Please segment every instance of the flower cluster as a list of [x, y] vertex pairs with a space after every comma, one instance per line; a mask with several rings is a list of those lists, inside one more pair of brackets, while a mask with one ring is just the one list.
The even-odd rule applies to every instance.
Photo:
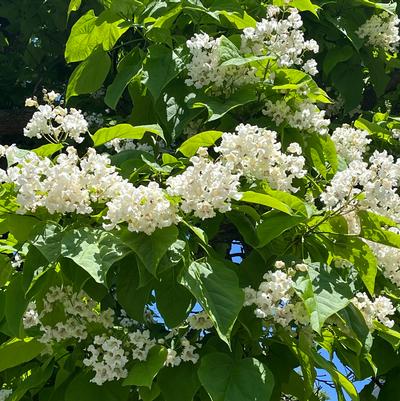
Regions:
[[8, 389], [0, 389], [0, 401], [6, 401], [11, 396], [12, 392], [12, 390]]
[[233, 174], [230, 168], [220, 162], [213, 162], [208, 158], [208, 154], [206, 148], [200, 148], [197, 156], [192, 157], [190, 160], [193, 166], [189, 166], [182, 174], [167, 178], [167, 184], [168, 186], [167, 191], [172, 196], [179, 196], [182, 200], [181, 209], [186, 213], [194, 212], [194, 215], [202, 219], [213, 218], [216, 214], [216, 210], [222, 213], [228, 212], [231, 208], [231, 199], [239, 200], [242, 195], [238, 192], [239, 180], [239, 174]]
[[367, 150], [368, 146], [371, 141], [368, 137], [368, 132], [350, 127], [350, 126], [346, 124], [341, 127], [336, 128], [331, 137], [335, 144], [338, 155], [342, 157], [347, 163], [349, 163], [355, 160], [362, 160], [364, 154]]
[[187, 338], [181, 337], [179, 340], [180, 345], [179, 347], [176, 340], [173, 341], [173, 347], [167, 349], [168, 354], [165, 362], [165, 366], [179, 366], [183, 362], [190, 362], [196, 364], [200, 356], [196, 352], [197, 348], [201, 346], [198, 344], [192, 345]]
[[107, 155], [97, 154], [94, 149], [89, 149], [85, 157], [80, 159], [75, 148], [67, 147], [67, 153], [59, 155], [55, 164], [48, 158], [41, 158], [32, 152], [28, 153], [17, 165], [9, 168], [3, 180], [15, 184], [17, 191], [17, 201], [20, 206], [19, 213], [33, 212], [40, 207], [44, 207], [51, 213], [62, 213], [75, 212], [79, 214], [86, 214], [92, 212], [91, 202], [111, 200], [115, 195], [117, 190], [124, 181], [116, 172]]
[[167, 227], [178, 222], [177, 209], [165, 196], [164, 192], [156, 182], [151, 182], [146, 186], [134, 187], [131, 183], [126, 182], [118, 188], [120, 189], [107, 204], [109, 210], [104, 218], [107, 222], [103, 225], [105, 229], [110, 230], [116, 228], [120, 223], [124, 222], [128, 223], [128, 230], [135, 232], [144, 232], [149, 235], [157, 229]]
[[50, 142], [59, 143], [71, 139], [80, 144], [85, 139], [81, 135], [85, 134], [88, 130], [88, 123], [80, 110], [74, 108], [68, 109], [54, 103], [62, 96], [52, 91], [49, 93], [45, 92], [44, 100], [48, 103], [44, 105], [39, 105], [36, 99], [27, 99], [26, 106], [38, 108], [24, 130], [24, 135], [30, 138], [44, 138]]
[[223, 133], [222, 140], [220, 147], [213, 148], [222, 154], [222, 159], [233, 171], [252, 179], [266, 180], [272, 188], [278, 190], [296, 192], [296, 188], [292, 186], [293, 179], [305, 177], [306, 172], [304, 169], [305, 159], [300, 155], [302, 151], [300, 147], [297, 143], [293, 143], [288, 147], [287, 151], [294, 154], [287, 155], [281, 151], [281, 143], [277, 141], [277, 133], [272, 131], [247, 124], [240, 124], [236, 129], [236, 133]]
[[208, 315], [205, 311], [203, 311], [196, 314], [194, 314], [188, 317], [187, 320], [190, 327], [195, 330], [207, 330], [214, 326]]
[[[301, 30], [303, 23], [300, 15], [297, 9], [293, 8], [288, 9], [288, 16], [282, 15], [282, 10], [274, 6], [268, 6], [267, 11], [267, 17], [258, 22], [255, 28], [250, 27], [243, 29], [241, 48], [243, 53], [249, 53], [255, 55], [265, 55], [275, 58], [279, 67], [290, 67], [303, 64], [303, 57], [305, 52], [309, 51], [317, 53], [320, 48], [315, 40], [305, 40], [303, 32]], [[312, 76], [318, 73], [315, 60], [311, 59], [304, 64], [303, 69]]]
[[[374, 252], [377, 259], [379, 265], [382, 269], [383, 275], [391, 281], [400, 288], [400, 249], [386, 245], [369, 241], [367, 241], [368, 244]], [[392, 227], [387, 230], [396, 234], [400, 234], [400, 229]]]
[[[97, 310], [98, 304], [94, 301], [84, 292], [75, 293], [70, 285], [65, 287], [51, 287], [44, 298], [40, 314], [37, 310], [36, 304], [31, 302], [28, 307], [23, 317], [23, 322], [25, 329], [38, 326], [42, 334], [40, 341], [47, 344], [70, 339], [75, 339], [79, 341], [85, 340], [88, 335], [88, 327], [94, 324], [107, 329], [113, 327], [114, 314], [113, 310], [109, 309], [99, 312]], [[62, 319], [53, 325], [48, 323], [47, 317], [54, 312], [61, 313]]]
[[[329, 209], [335, 209], [343, 207], [347, 205], [371, 211], [393, 219], [397, 221], [400, 215], [400, 197], [398, 193], [398, 187], [400, 180], [400, 160], [395, 161], [392, 155], [388, 155], [386, 151], [381, 152], [375, 151], [369, 160], [369, 164], [356, 159], [350, 163], [347, 169], [339, 172], [335, 175], [330, 184], [321, 196], [322, 200]], [[363, 193], [362, 197], [358, 196]]]
[[364, 293], [357, 293], [355, 297], [352, 302], [360, 311], [363, 315], [366, 322], [369, 328], [373, 330], [374, 328], [373, 322], [377, 320], [382, 324], [389, 328], [392, 328], [394, 324], [394, 320], [390, 320], [388, 316], [395, 314], [395, 309], [391, 301], [387, 297], [381, 296], [377, 297], [374, 301], [371, 301], [368, 296]]
[[[265, 319], [270, 319], [284, 327], [289, 325], [293, 322], [297, 324], [305, 325], [309, 324], [309, 319], [303, 303], [294, 299], [294, 295], [293, 287], [294, 283], [291, 277], [286, 273], [281, 270], [272, 272], [270, 271], [264, 274], [263, 279], [257, 291], [249, 287], [245, 288], [245, 306], [256, 305], [255, 314], [258, 318]], [[275, 266], [280, 269], [285, 267], [284, 262], [278, 261]], [[300, 265], [299, 270], [303, 269], [303, 264]]]
[[92, 344], [88, 346], [87, 351], [91, 355], [83, 360], [84, 365], [92, 368], [95, 373], [95, 375], [90, 381], [98, 385], [101, 385], [108, 381], [118, 380], [127, 377], [128, 373], [127, 369], [125, 367], [128, 361], [127, 353], [122, 346], [122, 341], [112, 336], [100, 335], [102, 336], [96, 335]]
[[247, 66], [224, 65], [220, 58], [221, 50], [220, 50], [222, 38], [214, 39], [205, 33], [197, 34], [186, 42], [192, 57], [187, 66], [189, 78], [184, 82], [189, 86], [194, 86], [198, 89], [211, 86], [213, 93], [217, 95], [223, 94], [228, 95], [234, 91], [238, 87], [258, 81], [258, 79], [255, 74], [255, 69]]
[[325, 118], [325, 110], [319, 110], [317, 106], [308, 100], [297, 102], [291, 107], [285, 100], [279, 100], [274, 102], [267, 100], [265, 104], [265, 108], [263, 110], [263, 114], [269, 116], [278, 126], [284, 122], [293, 128], [298, 128], [296, 129], [312, 132], [316, 132], [322, 135], [328, 134], [328, 128], [330, 124], [330, 120]]
[[356, 32], [360, 38], [366, 39], [366, 43], [371, 46], [377, 47], [389, 51], [396, 51], [400, 40], [399, 27], [400, 20], [397, 15], [391, 15], [384, 11], [371, 17], [361, 26], [360, 26]]

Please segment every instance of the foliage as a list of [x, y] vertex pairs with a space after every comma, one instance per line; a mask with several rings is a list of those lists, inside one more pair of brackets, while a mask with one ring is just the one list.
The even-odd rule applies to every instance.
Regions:
[[[0, 24], [0, 46], [7, 51], [0, 59], [13, 73], [3, 75], [16, 82], [12, 105], [28, 94], [26, 105], [36, 109], [24, 132], [26, 136], [50, 142], [32, 150], [0, 146], [0, 156], [7, 158], [7, 169], [0, 172], [0, 400], [52, 400], [237, 401], [326, 400], [321, 384], [335, 388], [338, 400], [389, 400], [398, 388], [400, 333], [399, 309], [400, 288], [400, 122], [398, 104], [390, 104], [398, 95], [396, 47], [399, 43], [396, 3], [382, 3], [366, 0], [219, 1], [71, 0], [68, 8], [64, 2], [0, 2], [6, 24]], [[39, 95], [43, 83], [61, 91]], [[360, 393], [353, 382], [366, 379], [368, 383]], [[25, 25], [32, 14], [42, 22]], [[326, 381], [318, 374], [321, 370], [330, 376]], [[53, 6], [58, 12], [49, 18]]]

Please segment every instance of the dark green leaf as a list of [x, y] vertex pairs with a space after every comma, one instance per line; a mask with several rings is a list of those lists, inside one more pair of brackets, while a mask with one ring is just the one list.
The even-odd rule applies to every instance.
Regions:
[[246, 400], [259, 401], [269, 401], [271, 396], [274, 385], [274, 379], [272, 374], [266, 366], [256, 359], [252, 358], [248, 358], [240, 360], [235, 360], [228, 354], [218, 352], [207, 354], [202, 358], [198, 374], [200, 381], [210, 396], [213, 401], [242, 401]]

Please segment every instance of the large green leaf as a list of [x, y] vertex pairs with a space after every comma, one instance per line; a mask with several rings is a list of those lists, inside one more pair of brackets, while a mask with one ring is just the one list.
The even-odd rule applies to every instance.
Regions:
[[13, 276], [7, 288], [6, 295], [5, 307], [4, 311], [8, 330], [11, 333], [16, 337], [22, 337], [23, 333], [22, 322], [22, 317], [26, 309], [28, 302], [25, 297], [25, 290], [23, 284], [23, 275], [20, 273]]
[[280, 6], [285, 6], [290, 5], [288, 6], [294, 7], [300, 10], [301, 11], [309, 11], [313, 13], [314, 15], [318, 16], [317, 12], [320, 7], [312, 3], [311, 0], [290, 0], [289, 2], [284, 0], [273, 0], [273, 4]]
[[352, 236], [338, 235], [330, 247], [333, 254], [351, 262], [357, 270], [368, 291], [372, 294], [374, 293], [375, 280], [377, 272], [377, 261], [370, 247], [365, 242], [358, 238]]
[[247, 358], [240, 360], [235, 360], [230, 355], [223, 353], [217, 352], [208, 354], [202, 358], [198, 374], [201, 383], [204, 387], [209, 395], [212, 401], [242, 401], [246, 400], [259, 401], [269, 401], [271, 396], [274, 385], [274, 379], [272, 374], [266, 366], [256, 359], [252, 358]]
[[46, 345], [39, 342], [35, 339], [31, 338], [26, 338], [24, 339], [12, 339], [0, 345], [0, 372], [12, 367], [20, 365], [33, 359], [36, 357], [45, 349]]
[[176, 52], [160, 44], [156, 44], [149, 47], [148, 52], [148, 56], [144, 65], [143, 69], [147, 74], [148, 77], [145, 84], [149, 89], [155, 101], [159, 98], [163, 89], [166, 87], [169, 82], [177, 76], [184, 66], [183, 62]]
[[[185, 320], [189, 313], [191, 308], [193, 299], [192, 295], [185, 287], [178, 283], [172, 274], [172, 278], [166, 280], [162, 280], [157, 284], [155, 294], [157, 307], [166, 325], [171, 328], [177, 327]], [[174, 298], [174, 302], [170, 301]]]
[[122, 387], [118, 381], [107, 382], [100, 386], [90, 382], [90, 381], [93, 376], [93, 372], [79, 372], [76, 376], [68, 385], [65, 395], [65, 401], [77, 401], [75, 400], [94, 401], [104, 400], [111, 401], [127, 401], [130, 394], [130, 389], [127, 387]]
[[96, 282], [106, 284], [106, 276], [109, 269], [113, 264], [132, 251], [115, 235], [110, 232], [87, 227], [81, 228], [68, 230], [64, 233], [61, 244], [61, 255], [70, 259], [86, 271], [94, 278]]
[[117, 69], [117, 73], [112, 83], [108, 86], [104, 100], [107, 105], [112, 108], [115, 109], [125, 89], [129, 83], [133, 78], [141, 69], [142, 65], [141, 53], [135, 49], [135, 50], [127, 55], [122, 59], [118, 65]]
[[310, 265], [307, 272], [299, 276], [296, 281], [295, 288], [305, 304], [306, 309], [310, 317], [311, 326], [316, 332], [320, 333], [324, 323], [328, 318], [347, 306], [353, 296], [350, 286], [340, 280], [337, 274], [333, 271], [329, 272], [321, 269], [317, 270]]
[[144, 322], [144, 310], [149, 298], [151, 289], [149, 285], [140, 286], [140, 277], [139, 268], [137, 265], [134, 255], [130, 255], [122, 260], [118, 263], [119, 269], [116, 286], [116, 293], [118, 302], [124, 309], [130, 317], [140, 322]]
[[242, 194], [241, 201], [246, 202], [262, 205], [278, 210], [290, 215], [294, 214], [292, 209], [288, 205], [273, 197], [269, 195], [256, 192], [252, 191], [247, 191]]
[[117, 41], [129, 27], [127, 24], [123, 24], [125, 20], [115, 14], [110, 10], [105, 10], [97, 17], [92, 9], [90, 10], [80, 18], [73, 26], [66, 45], [65, 56], [67, 62], [75, 62], [84, 60], [89, 57], [96, 48], [101, 45], [104, 51], [111, 50]]
[[207, 313], [215, 326], [220, 337], [228, 344], [230, 343], [230, 334], [233, 326], [242, 307], [244, 299], [244, 294], [242, 290], [239, 286], [239, 281], [236, 274], [227, 262], [223, 262], [209, 257], [207, 260], [201, 260], [191, 263], [186, 272], [184, 272], [181, 281], [192, 293]]
[[163, 132], [160, 126], [156, 124], [152, 125], [136, 126], [135, 127], [129, 124], [119, 124], [112, 127], [99, 129], [92, 137], [93, 142], [96, 147], [108, 142], [114, 139], [142, 139], [146, 132], [153, 133], [164, 139]]
[[164, 365], [166, 358], [168, 353], [166, 348], [158, 345], [151, 348], [145, 361], [140, 361], [133, 366], [130, 370], [127, 376], [123, 382], [124, 386], [136, 385], [137, 386], [145, 386], [151, 388], [154, 379], [157, 374]]
[[257, 96], [256, 91], [252, 88], [245, 87], [238, 90], [232, 95], [228, 99], [224, 100], [214, 97], [209, 97], [205, 95], [200, 95], [190, 101], [189, 104], [193, 109], [200, 108], [206, 108], [208, 112], [208, 121], [214, 121], [219, 119], [229, 112], [239, 107], [255, 101], [257, 100]]
[[155, 230], [151, 236], [141, 233], [134, 233], [126, 231], [123, 235], [123, 239], [126, 245], [130, 247], [136, 254], [145, 267], [153, 276], [157, 276], [157, 268], [162, 258], [166, 253], [171, 245], [176, 241], [179, 232], [176, 226], [171, 226], [166, 228]]
[[209, 147], [215, 144], [216, 141], [222, 136], [223, 132], [219, 131], [206, 131], [195, 135], [191, 137], [182, 143], [178, 150], [187, 157], [190, 157], [196, 154], [197, 150], [201, 147]]
[[258, 224], [256, 228], [256, 232], [258, 239], [258, 243], [257, 247], [262, 248], [274, 239], [278, 237], [284, 232], [296, 226], [305, 221], [305, 218], [301, 216], [293, 216], [289, 215], [279, 212], [273, 211], [265, 213], [262, 217], [262, 221]]
[[30, 390], [34, 389], [37, 391], [44, 386], [51, 376], [53, 372], [54, 366], [54, 361], [51, 356], [44, 364], [39, 367], [35, 367], [30, 375], [24, 378], [23, 383], [19, 384], [15, 391], [7, 399], [7, 401], [18, 401]]
[[361, 227], [360, 236], [371, 241], [384, 244], [390, 246], [400, 248], [400, 235], [386, 229], [386, 227], [397, 227], [397, 224], [389, 219], [367, 211], [359, 211], [358, 215], [360, 219], [360, 225]]
[[90, 94], [100, 89], [109, 72], [111, 66], [111, 62], [110, 58], [106, 52], [100, 48], [98, 48], [85, 60], [77, 66], [70, 77], [67, 88], [66, 98], [67, 102], [71, 97], [83, 94]]
[[157, 376], [157, 382], [161, 390], [161, 392], [165, 401], [192, 401], [200, 385], [197, 375], [197, 366], [190, 363], [181, 363], [179, 366], [171, 368], [165, 368], [161, 370]]

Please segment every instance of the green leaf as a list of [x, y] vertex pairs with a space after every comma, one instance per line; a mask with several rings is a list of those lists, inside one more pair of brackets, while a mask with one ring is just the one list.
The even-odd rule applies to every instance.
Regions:
[[194, 98], [190, 100], [189, 104], [191, 108], [195, 109], [200, 108], [206, 108], [208, 112], [208, 121], [214, 121], [219, 119], [229, 112], [239, 107], [255, 101], [257, 100], [257, 96], [256, 91], [252, 88], [243, 87], [239, 89], [231, 95], [228, 99], [224, 100], [213, 97], [209, 97], [205, 95], [199, 95]]
[[150, 349], [146, 361], [141, 361], [134, 365], [130, 370], [127, 376], [123, 382], [123, 386], [128, 386], [132, 385], [141, 386], [145, 386], [150, 389], [152, 385], [153, 381], [157, 374], [164, 365], [168, 353], [166, 348], [162, 346], [156, 345]]
[[165, 228], [156, 230], [150, 236], [143, 233], [132, 233], [126, 231], [123, 235], [123, 239], [126, 245], [130, 247], [136, 254], [145, 267], [153, 276], [157, 277], [157, 268], [162, 258], [166, 253], [169, 247], [176, 241], [179, 232], [176, 226], [171, 226]]
[[236, 27], [236, 28], [241, 30], [248, 27], [255, 27], [257, 22], [254, 18], [250, 16], [247, 12], [243, 11], [239, 12], [233, 12], [226, 10], [220, 10], [216, 13], [223, 16]]
[[[14, 270], [11, 265], [11, 258], [3, 254], [0, 254], [0, 288], [4, 286], [8, 281], [11, 275], [11, 274]], [[1, 320], [1, 315], [0, 317], [0, 322]]]
[[380, 337], [387, 341], [388, 342], [392, 345], [394, 350], [398, 350], [400, 347], [400, 332], [397, 331], [389, 328], [377, 321], [374, 321], [374, 326]]
[[70, 77], [67, 88], [66, 97], [67, 102], [71, 97], [83, 94], [90, 94], [100, 89], [109, 72], [111, 66], [111, 62], [110, 58], [106, 52], [100, 48], [98, 48], [85, 60], [77, 66]]
[[67, 11], [68, 18], [71, 13], [71, 12], [79, 10], [79, 9], [81, 5], [82, 0], [70, 0], [70, 2], [68, 8], [68, 13]]
[[117, 277], [116, 292], [118, 303], [120, 304], [130, 317], [140, 322], [144, 322], [144, 310], [149, 298], [151, 289], [150, 285], [140, 286], [140, 275], [137, 264], [133, 255], [130, 255], [119, 262], [119, 272]]
[[258, 243], [257, 248], [261, 248], [265, 246], [286, 231], [298, 225], [306, 219], [301, 216], [293, 216], [274, 211], [265, 213], [262, 217], [262, 221], [258, 224], [256, 228], [256, 232], [258, 239]]
[[[36, 227], [40, 225], [42, 222], [36, 218], [32, 216], [26, 215], [13, 214], [9, 213], [11, 214], [4, 215], [0, 217], [0, 232], [3, 233], [9, 232], [21, 243], [25, 242], [35, 235], [36, 231]], [[1, 219], [4, 217], [3, 221]]]
[[317, 12], [320, 7], [314, 4], [309, 0], [291, 0], [288, 5], [287, 1], [281, 0], [274, 0], [273, 4], [281, 6], [285, 6], [290, 5], [288, 6], [294, 7], [301, 11], [309, 11], [313, 13], [314, 15], [318, 16]]
[[354, 265], [366, 287], [372, 295], [374, 292], [375, 280], [377, 272], [377, 261], [370, 247], [362, 240], [356, 237], [340, 235], [341, 236], [335, 236], [335, 241], [331, 246], [332, 251], [335, 256], [339, 256], [349, 261]]
[[267, 367], [255, 358], [248, 358], [240, 360], [234, 360], [230, 355], [223, 353], [218, 352], [208, 354], [202, 357], [198, 374], [200, 381], [213, 401], [242, 401], [246, 400], [259, 401], [269, 401], [271, 397], [274, 384], [274, 379], [272, 374]]
[[143, 67], [143, 71], [147, 72], [148, 78], [144, 83], [150, 91], [155, 101], [158, 99], [161, 94], [163, 89], [167, 86], [169, 82], [177, 76], [182, 70], [184, 66], [183, 62], [176, 52], [159, 43], [148, 47], [148, 56]]
[[99, 129], [92, 137], [93, 142], [95, 147], [102, 145], [116, 138], [121, 139], [142, 139], [146, 132], [153, 133], [159, 136], [164, 139], [163, 131], [160, 126], [156, 124], [152, 125], [148, 125], [138, 126], [135, 127], [129, 124], [119, 124], [112, 127]]
[[33, 369], [31, 374], [25, 378], [21, 384], [19, 384], [15, 391], [6, 399], [9, 401], [19, 401], [28, 391], [33, 389], [37, 391], [44, 386], [51, 376], [53, 372], [54, 366], [54, 361], [51, 356], [44, 364], [40, 366]]
[[[359, 401], [358, 392], [354, 386], [343, 374], [338, 371], [333, 363], [325, 359], [319, 354], [314, 349], [312, 356], [316, 364], [322, 369], [326, 370], [330, 374], [335, 385], [337, 390], [338, 394], [342, 392], [342, 388], [347, 392], [350, 397], [352, 401]], [[344, 397], [340, 398], [344, 401]]]
[[192, 262], [181, 278], [181, 283], [188, 288], [208, 314], [214, 325], [221, 339], [229, 345], [230, 339], [230, 334], [233, 326], [242, 307], [244, 299], [244, 294], [242, 290], [239, 286], [239, 281], [236, 274], [227, 262], [226, 263], [210, 258], [206, 260]]
[[127, 401], [130, 394], [130, 389], [127, 387], [122, 387], [118, 381], [106, 382], [100, 386], [90, 381], [93, 376], [93, 372], [79, 372], [69, 384], [65, 393], [65, 401], [75, 401], [79, 400], [90, 401], [97, 401], [101, 400], [114, 401]]
[[23, 337], [22, 317], [25, 312], [28, 302], [25, 297], [25, 290], [23, 284], [23, 276], [20, 272], [19, 274], [14, 275], [12, 279], [7, 288], [6, 294], [5, 309], [4, 311], [8, 330], [16, 337]]
[[[193, 298], [190, 292], [185, 287], [176, 282], [175, 276], [168, 280], [161, 280], [157, 285], [155, 294], [157, 307], [166, 325], [171, 328], [177, 327], [185, 320], [189, 313], [192, 305]], [[174, 298], [174, 302], [170, 301]]]
[[35, 339], [31, 338], [19, 339], [14, 338], [0, 345], [0, 372], [15, 366], [22, 364], [31, 360], [38, 356], [41, 352], [45, 349], [46, 345], [39, 342]]
[[196, 373], [197, 369], [197, 366], [190, 363], [181, 363], [179, 366], [171, 368], [165, 368], [161, 370], [157, 376], [157, 382], [161, 390], [161, 393], [165, 401], [192, 401], [195, 394], [200, 386]]
[[254, 247], [257, 247], [259, 241], [256, 232], [255, 225], [250, 218], [243, 213], [236, 211], [232, 211], [225, 214], [228, 218], [235, 226], [245, 241], [245, 242]]
[[328, 318], [347, 306], [353, 296], [350, 287], [345, 283], [339, 280], [339, 277], [333, 271], [329, 273], [325, 270], [317, 270], [309, 266], [307, 273], [300, 275], [296, 281], [295, 288], [298, 294], [303, 301], [310, 318], [311, 326], [316, 332], [320, 333], [325, 322]]
[[376, 1], [366, 0], [353, 0], [356, 2], [366, 6], [378, 9], [384, 10], [391, 14], [395, 14], [397, 6], [396, 2], [380, 3], [374, 2]]
[[343, 46], [336, 46], [329, 50], [326, 54], [324, 59], [322, 71], [327, 77], [335, 67], [339, 63], [349, 60], [354, 54], [354, 49], [348, 45]]
[[31, 150], [39, 156], [42, 157], [47, 157], [51, 156], [55, 153], [63, 148], [63, 145], [61, 144], [45, 144], [47, 145], [43, 145], [38, 148]]
[[394, 247], [400, 248], [400, 235], [386, 229], [386, 227], [397, 227], [396, 222], [382, 216], [366, 211], [359, 211], [358, 215], [360, 219], [360, 225], [361, 227], [360, 236], [368, 240]]
[[281, 211], [286, 214], [293, 215], [293, 211], [288, 205], [273, 197], [269, 195], [264, 194], [252, 191], [247, 191], [242, 194], [241, 201], [251, 203], [262, 205]]
[[155, 382], [151, 388], [151, 389], [146, 388], [148, 387], [139, 387], [138, 392], [140, 396], [140, 399], [144, 401], [152, 401], [156, 399], [160, 394], [160, 389], [157, 383]]
[[64, 234], [61, 243], [61, 255], [72, 260], [91, 275], [96, 282], [106, 284], [106, 276], [109, 269], [113, 264], [128, 254], [130, 250], [117, 236], [109, 232], [98, 229], [86, 227], [68, 230]]
[[184, 142], [182, 144], [178, 149], [181, 153], [187, 157], [191, 157], [195, 155], [200, 147], [209, 147], [215, 144], [216, 141], [222, 136], [223, 132], [219, 131], [206, 131], [195, 135], [191, 137]]
[[117, 69], [117, 73], [115, 77], [113, 82], [108, 86], [104, 100], [107, 105], [113, 109], [115, 109], [125, 89], [129, 83], [133, 78], [140, 70], [142, 66], [142, 61], [140, 52], [135, 50], [134, 50], [123, 58], [118, 65]]
[[221, 64], [229, 60], [237, 58], [241, 58], [241, 55], [238, 49], [229, 39], [222, 35], [220, 38], [220, 44], [218, 48], [219, 63]]
[[70, 35], [66, 44], [65, 56], [67, 63], [82, 61], [89, 57], [98, 46], [102, 45], [103, 50], [107, 51], [111, 50], [117, 41], [129, 27], [127, 24], [123, 24], [124, 20], [109, 10], [104, 11], [97, 17], [91, 9], [76, 22], [72, 28]]

